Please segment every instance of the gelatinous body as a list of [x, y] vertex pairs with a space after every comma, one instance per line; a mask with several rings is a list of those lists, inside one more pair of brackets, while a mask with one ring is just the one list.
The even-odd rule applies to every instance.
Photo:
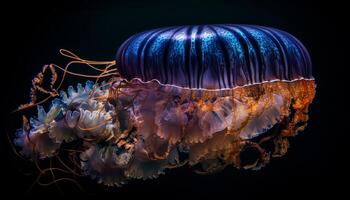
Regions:
[[191, 88], [218, 89], [230, 89], [234, 87], [277, 80], [313, 79], [309, 54], [301, 43], [293, 36], [285, 32], [276, 29], [258, 26], [244, 25], [203, 25], [201, 26], [186, 26], [162, 28], [137, 34], [129, 38], [119, 49], [117, 55], [118, 66], [121, 76], [129, 80], [139, 78], [145, 82], [155, 79], [161, 83]]
[[48, 113], [39, 105], [38, 115], [29, 121], [24, 118], [24, 127], [17, 132], [16, 144], [22, 147], [21, 154], [43, 158], [57, 156], [65, 146], [74, 143], [82, 173], [90, 176], [107, 185], [120, 185], [133, 178], [155, 178], [166, 169], [188, 165], [196, 167], [198, 172], [207, 173], [217, 171], [228, 165], [232, 165], [238, 168], [261, 168], [273, 157], [285, 155], [288, 148], [288, 137], [294, 136], [306, 127], [308, 107], [314, 98], [315, 84], [311, 72], [311, 63], [308, 53], [299, 41], [287, 33], [275, 29], [257, 26], [239, 25], [206, 25], [163, 28], [141, 33], [130, 38], [118, 49], [116, 65], [119, 74], [106, 82], [94, 83], [89, 81], [83, 86], [79, 83], [76, 89], [69, 87], [67, 93], [61, 91], [60, 98], [54, 99]]

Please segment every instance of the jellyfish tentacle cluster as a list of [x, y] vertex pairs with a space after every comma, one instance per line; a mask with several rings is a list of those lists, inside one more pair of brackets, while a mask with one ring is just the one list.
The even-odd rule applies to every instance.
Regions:
[[258, 169], [268, 163], [271, 158], [283, 156], [289, 148], [288, 138], [305, 129], [308, 118], [308, 108], [315, 96], [315, 82], [311, 74], [311, 63], [307, 51], [297, 39], [287, 33], [271, 28], [243, 25], [205, 25], [164, 28], [141, 33], [131, 37], [119, 49], [117, 55], [119, 76], [101, 83], [87, 82], [83, 85], [79, 84], [75, 87], [69, 86], [67, 92], [61, 91], [60, 97], [53, 100], [47, 112], [42, 106], [38, 106], [38, 115], [29, 119], [23, 117], [23, 128], [17, 130], [15, 142], [23, 155], [33, 158], [44, 159], [58, 155], [64, 146], [74, 143], [74, 148], [79, 154], [80, 166], [83, 173], [108, 186], [125, 184], [128, 180], [155, 178], [169, 169], [189, 165], [199, 173], [212, 173], [230, 165], [239, 168]]

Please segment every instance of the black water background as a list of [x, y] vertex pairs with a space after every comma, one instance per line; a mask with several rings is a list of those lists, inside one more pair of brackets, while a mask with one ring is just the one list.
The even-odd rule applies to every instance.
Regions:
[[[311, 107], [309, 125], [304, 132], [292, 140], [290, 150], [286, 156], [274, 160], [266, 167], [259, 171], [241, 171], [229, 167], [216, 175], [200, 176], [185, 168], [171, 170], [156, 180], [136, 181], [122, 188], [105, 188], [87, 179], [80, 180], [87, 190], [98, 195], [120, 195], [132, 197], [140, 195], [170, 197], [188, 195], [195, 197], [201, 196], [230, 194], [230, 198], [267, 197], [300, 197], [304, 195], [339, 195], [343, 190], [341, 181], [345, 176], [343, 163], [345, 159], [342, 143], [347, 141], [344, 121], [349, 118], [346, 109], [346, 87], [348, 80], [346, 76], [346, 46], [345, 13], [345, 6], [337, 1], [325, 2], [313, 1], [203, 1], [139, 1], [130, 2], [98, 1], [71, 2], [53, 1], [42, 3], [23, 3], [11, 2], [2, 8], [3, 49], [1, 69], [1, 124], [1, 154], [0, 189], [1, 193], [16, 196], [24, 194], [51, 196], [61, 195], [55, 186], [45, 187], [35, 186], [28, 194], [28, 190], [36, 175], [23, 175], [20, 170], [28, 171], [28, 166], [14, 155], [7, 141], [6, 134], [13, 134], [15, 128], [20, 126], [21, 113], [13, 115], [9, 113], [20, 104], [28, 101], [28, 93], [31, 80], [44, 64], [53, 63], [63, 63], [67, 61], [58, 55], [58, 49], [63, 48], [68, 49], [85, 58], [100, 60], [112, 60], [119, 45], [132, 34], [148, 29], [172, 25], [226, 23], [255, 24], [275, 27], [286, 31], [294, 35], [303, 42], [311, 54], [318, 87], [316, 97]], [[65, 194], [82, 194], [73, 184], [63, 182], [60, 186]]]

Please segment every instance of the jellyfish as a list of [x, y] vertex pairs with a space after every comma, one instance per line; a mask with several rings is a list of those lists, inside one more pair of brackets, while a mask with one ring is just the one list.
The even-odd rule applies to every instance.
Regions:
[[[107, 186], [120, 186], [133, 179], [148, 179], [155, 178], [172, 168], [186, 166], [201, 174], [216, 172], [230, 165], [239, 169], [259, 169], [267, 164], [272, 158], [283, 156], [288, 150], [290, 137], [305, 129], [308, 119], [308, 108], [314, 98], [316, 85], [312, 73], [310, 56], [306, 49], [298, 39], [288, 33], [274, 28], [252, 25], [219, 24], [215, 25], [182, 26], [168, 27], [142, 32], [132, 36], [123, 43], [118, 50], [114, 61], [102, 62], [85, 60], [66, 50], [61, 50], [61, 54], [73, 59], [65, 68], [54, 64], [46, 65], [33, 81], [30, 103], [20, 106], [20, 110], [36, 106], [39, 114], [28, 119], [23, 116], [23, 127], [17, 130], [14, 142], [23, 156], [33, 159], [43, 160], [58, 156], [68, 146], [76, 155], [75, 163], [82, 174], [88, 176]], [[86, 83], [68, 87], [67, 92], [55, 86], [58, 79], [56, 70], [62, 70], [67, 75], [90, 78]], [[96, 76], [72, 72], [69, 67], [75, 63], [85, 64], [99, 72]], [[45, 100], [54, 98], [47, 108], [37, 98], [38, 93], [49, 95]], [[47, 71], [52, 73], [50, 86], [44, 88], [43, 80]], [[59, 87], [64, 82], [62, 77]]]

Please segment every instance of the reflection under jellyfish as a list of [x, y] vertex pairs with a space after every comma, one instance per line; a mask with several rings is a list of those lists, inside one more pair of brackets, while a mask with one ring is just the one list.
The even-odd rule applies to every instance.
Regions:
[[[213, 173], [230, 164], [237, 168], [258, 169], [266, 164], [271, 158], [284, 155], [289, 147], [288, 138], [295, 135], [305, 128], [308, 117], [308, 107], [315, 95], [315, 82], [312, 74], [310, 57], [304, 46], [292, 35], [277, 29], [250, 25], [223, 25], [184, 26], [161, 28], [136, 34], [125, 41], [117, 51], [116, 61], [102, 62], [84, 60], [65, 50], [61, 50], [62, 54], [74, 60], [64, 68], [53, 64], [45, 66], [34, 80], [31, 92], [32, 101], [18, 109], [38, 106], [38, 115], [29, 119], [23, 116], [23, 128], [17, 131], [15, 141], [22, 154], [33, 159], [44, 159], [57, 156], [67, 145], [74, 151], [79, 160], [76, 164], [83, 175], [88, 175], [106, 185], [121, 185], [132, 179], [142, 179], [155, 178], [167, 169], [187, 165], [193, 167], [199, 173]], [[63, 78], [57, 88], [55, 83], [58, 79], [56, 69], [63, 70], [64, 75], [77, 75], [94, 79], [83, 84], [77, 84], [76, 88], [69, 86], [67, 92], [59, 91]], [[86, 64], [100, 73], [96, 76], [73, 73], [68, 67], [75, 63]], [[47, 94], [48, 98], [59, 96], [53, 100], [50, 106], [46, 111], [37, 98], [38, 93]], [[44, 73], [52, 72], [51, 85], [45, 89], [43, 85]]]

